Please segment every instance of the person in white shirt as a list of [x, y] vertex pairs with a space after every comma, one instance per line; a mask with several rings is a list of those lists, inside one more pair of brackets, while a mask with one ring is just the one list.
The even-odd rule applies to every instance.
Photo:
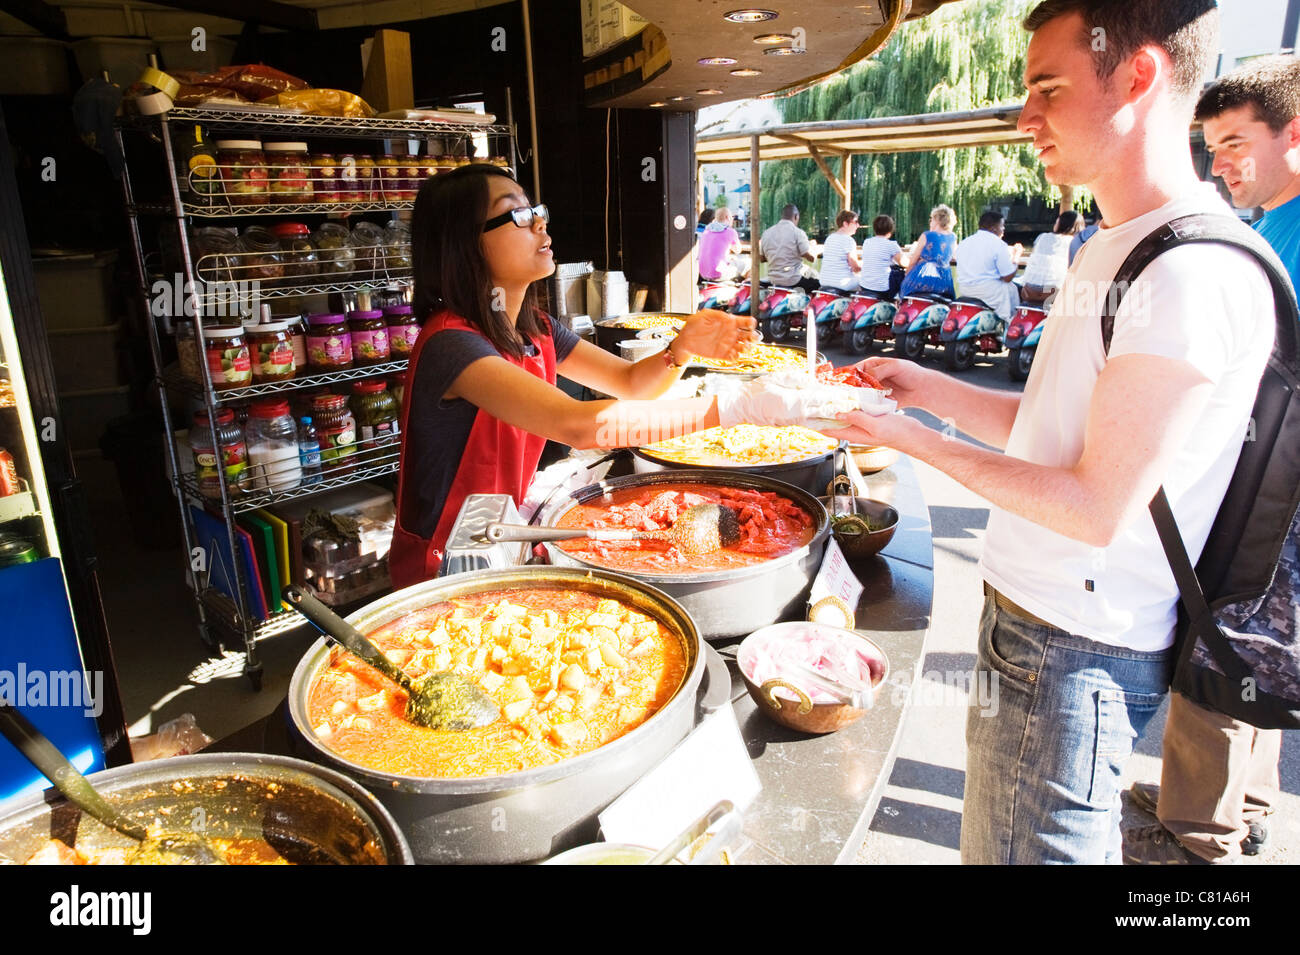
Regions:
[[815, 262], [815, 250], [806, 233], [798, 227], [800, 212], [795, 204], [787, 204], [782, 211], [782, 219], [762, 233], [759, 247], [760, 251], [759, 260], [768, 264], [767, 277], [773, 286], [789, 287], [797, 286], [809, 292], [817, 290], [819, 283], [815, 273], [804, 263]]
[[999, 212], [990, 210], [981, 215], [978, 230], [960, 243], [956, 252], [957, 266], [957, 291], [960, 296], [979, 299], [989, 306], [1005, 321], [1009, 321], [1012, 314], [1019, 305], [1018, 289], [1013, 280], [1018, 270], [1017, 262], [1022, 251], [1021, 246], [1009, 247], [1001, 240], [1004, 233], [1004, 216]]
[[822, 247], [822, 265], [819, 276], [821, 289], [849, 294], [857, 288], [856, 273], [861, 271], [854, 234], [859, 226], [859, 215], [851, 210], [842, 210], [836, 217], [837, 230], [827, 237]]
[[1049, 183], [1086, 185], [1102, 212], [1103, 226], [1082, 249], [1056, 298], [1024, 394], [983, 389], [911, 362], [868, 358], [861, 366], [888, 386], [901, 407], [922, 407], [1004, 454], [948, 437], [909, 416], [848, 414], [849, 428], [833, 433], [854, 443], [891, 446], [943, 471], [993, 504], [980, 566], [986, 587], [975, 676], [999, 681], [999, 708], [970, 708], [961, 846], [964, 863], [1119, 862], [1120, 783], [1127, 756], [1169, 688], [1178, 591], [1147, 506], [1163, 484], [1192, 562], [1196, 563], [1240, 453], [1273, 335], [1273, 297], [1263, 270], [1247, 252], [1211, 245], [1187, 245], [1160, 255], [1128, 291], [1117, 311], [1109, 356], [1103, 351], [1100, 318], [1113, 278], [1134, 245], [1159, 226], [1187, 213], [1232, 214], [1211, 186], [1196, 179], [1187, 136], [1201, 82], [1218, 49], [1218, 12], [1213, 0], [1045, 0], [1024, 21], [1032, 34], [1024, 67], [1028, 95], [1017, 125], [1031, 136]]
[[1052, 232], [1039, 235], [1035, 240], [1030, 258], [1025, 269], [1021, 294], [1022, 300], [1034, 303], [1044, 303], [1061, 285], [1069, 264], [1068, 254], [1074, 236], [1083, 229], [1083, 217], [1074, 210], [1067, 210], [1058, 216]]
[[859, 274], [860, 288], [867, 293], [891, 301], [896, 297], [909, 264], [907, 254], [893, 238], [895, 223], [891, 216], [881, 214], [873, 220], [873, 236], [863, 241], [861, 253], [861, 270]]

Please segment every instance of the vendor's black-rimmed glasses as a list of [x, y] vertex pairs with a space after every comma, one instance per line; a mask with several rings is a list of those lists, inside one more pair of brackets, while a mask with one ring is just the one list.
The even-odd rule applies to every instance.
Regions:
[[543, 222], [549, 222], [549, 212], [545, 204], [539, 204], [532, 207], [523, 207], [512, 209], [486, 221], [482, 231], [486, 232], [512, 221], [518, 228], [528, 228], [532, 226], [535, 217], [540, 217]]

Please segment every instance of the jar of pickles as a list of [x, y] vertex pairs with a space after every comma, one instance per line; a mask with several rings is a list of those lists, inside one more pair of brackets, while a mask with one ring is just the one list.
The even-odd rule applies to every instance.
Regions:
[[373, 222], [362, 221], [355, 225], [348, 239], [354, 256], [354, 267], [357, 280], [366, 281], [382, 278], [382, 271], [384, 267], [384, 230]]
[[362, 449], [373, 448], [394, 438], [399, 432], [399, 408], [394, 396], [389, 393], [383, 380], [357, 381], [354, 386], [351, 407], [357, 426], [357, 441]]
[[352, 469], [355, 465], [356, 443], [356, 422], [348, 408], [346, 395], [323, 394], [314, 397], [311, 411], [319, 442], [323, 476], [330, 477]]
[[266, 143], [264, 147], [268, 168], [270, 200], [275, 203], [306, 203], [312, 201], [311, 166], [308, 157], [308, 148], [306, 142], [284, 142], [280, 143]]
[[387, 324], [390, 354], [393, 360], [409, 358], [420, 332], [420, 327], [413, 314], [413, 307], [408, 304], [387, 306], [381, 309]]
[[336, 222], [324, 222], [310, 238], [316, 251], [319, 274], [332, 281], [348, 281], [353, 279], [356, 270], [355, 253], [351, 245], [348, 228]]
[[248, 226], [240, 236], [239, 245], [242, 253], [239, 257], [240, 264], [237, 277], [242, 281], [256, 281], [272, 287], [282, 284], [285, 273], [285, 267], [281, 252], [280, 240], [269, 230], [262, 226]]
[[205, 353], [214, 390], [224, 390], [246, 386], [252, 382], [252, 365], [250, 353], [243, 326], [211, 326], [203, 329]]
[[225, 408], [217, 410], [216, 425], [216, 443], [213, 442], [213, 430], [209, 413], [205, 410], [196, 413], [189, 434], [189, 442], [195, 463], [195, 476], [200, 494], [211, 499], [221, 499], [220, 472], [224, 471], [228, 492], [234, 495], [239, 481], [247, 466], [248, 453], [243, 433], [231, 409]]
[[336, 203], [340, 201], [338, 170], [338, 164], [334, 155], [329, 153], [318, 153], [311, 156], [313, 201], [320, 203]]
[[324, 371], [333, 371], [352, 367], [353, 361], [351, 337], [344, 314], [318, 314], [309, 316], [306, 343], [309, 366]]
[[359, 310], [349, 313], [348, 325], [351, 336], [353, 364], [357, 366], [380, 364], [390, 360], [390, 349], [386, 322], [382, 310]]
[[296, 369], [289, 321], [262, 323], [248, 330], [253, 367], [253, 379], [255, 383], [286, 381], [294, 378]]
[[222, 194], [231, 205], [264, 205], [268, 199], [268, 169], [261, 142], [254, 140], [224, 140], [217, 142], [217, 164], [221, 174]]
[[411, 234], [410, 223], [399, 219], [392, 222], [383, 232], [384, 260], [384, 268], [389, 279], [407, 277], [412, 271], [411, 248]]
[[403, 189], [402, 179], [402, 166], [399, 158], [392, 156], [383, 156], [376, 159], [376, 164], [382, 200], [386, 202], [395, 202], [400, 200]]
[[311, 241], [309, 228], [303, 223], [288, 222], [275, 224], [270, 230], [279, 243], [283, 265], [283, 274], [286, 279], [295, 280], [316, 275], [318, 271], [318, 263], [316, 251]]

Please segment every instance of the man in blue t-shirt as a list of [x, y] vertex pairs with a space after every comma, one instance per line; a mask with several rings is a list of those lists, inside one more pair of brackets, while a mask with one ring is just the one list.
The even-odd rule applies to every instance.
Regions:
[[[1258, 854], [1267, 839], [1266, 818], [1278, 801], [1281, 730], [1261, 730], [1198, 705], [1174, 691], [1164, 732], [1161, 786], [1138, 782], [1130, 791], [1135, 805], [1156, 815], [1162, 826], [1138, 830], [1124, 843], [1126, 863], [1234, 862], [1239, 854]], [[1213, 175], [1222, 179], [1238, 209], [1265, 209], [1255, 226], [1281, 258], [1295, 284], [1300, 284], [1300, 57], [1280, 56], [1252, 60], [1223, 77], [1201, 95], [1195, 116], [1202, 122], [1206, 147], [1214, 155]]]

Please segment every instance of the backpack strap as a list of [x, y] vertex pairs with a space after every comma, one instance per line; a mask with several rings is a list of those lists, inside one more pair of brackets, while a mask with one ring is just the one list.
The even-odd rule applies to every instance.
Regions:
[[[1300, 370], [1297, 354], [1297, 330], [1300, 325], [1300, 309], [1287, 271], [1272, 248], [1262, 236], [1233, 217], [1200, 212], [1169, 221], [1141, 240], [1122, 264], [1113, 281], [1113, 294], [1106, 295], [1101, 320], [1103, 351], [1108, 356], [1118, 305], [1139, 275], [1159, 254], [1181, 245], [1210, 242], [1242, 249], [1255, 257], [1269, 279], [1274, 298], [1276, 326], [1274, 347], [1270, 361], [1280, 363], [1293, 374]], [[1251, 674], [1219, 628], [1179, 531], [1163, 486], [1159, 488], [1148, 507], [1174, 576], [1189, 624], [1188, 635], [1199, 637], [1228, 678], [1238, 682]]]
[[1293, 371], [1300, 371], [1297, 353], [1297, 327], [1300, 322], [1300, 309], [1287, 271], [1275, 252], [1258, 232], [1233, 217], [1219, 214], [1197, 213], [1172, 220], [1156, 229], [1138, 243], [1121, 266], [1113, 281], [1113, 294], [1106, 296], [1101, 319], [1103, 351], [1108, 355], [1117, 311], [1124, 295], [1140, 274], [1156, 257], [1172, 248], [1191, 243], [1217, 243], [1241, 249], [1254, 255], [1268, 277], [1273, 292], [1276, 320], [1274, 355]]

